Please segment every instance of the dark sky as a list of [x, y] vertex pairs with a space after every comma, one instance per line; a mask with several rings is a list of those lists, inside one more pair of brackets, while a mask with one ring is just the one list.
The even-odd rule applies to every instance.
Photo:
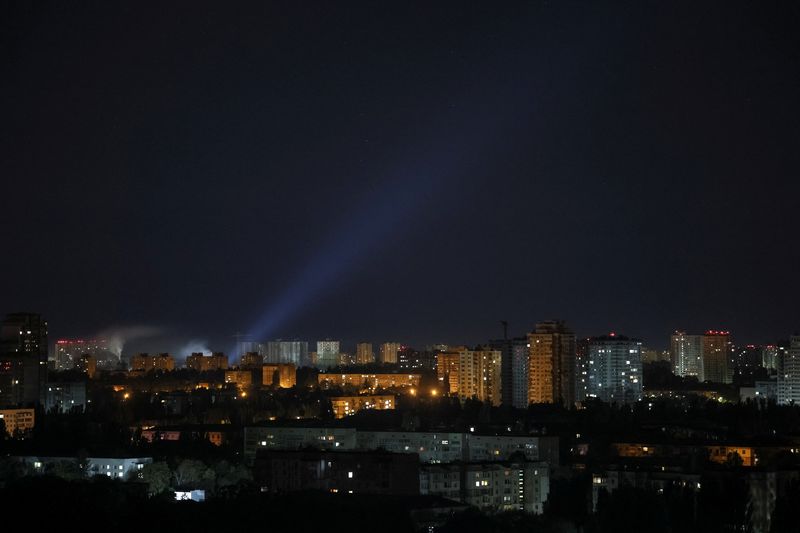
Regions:
[[237, 330], [267, 337], [385, 341], [475, 343], [500, 335], [502, 318], [520, 335], [538, 320], [561, 316], [583, 336], [615, 330], [664, 347], [672, 330], [731, 329], [737, 342], [767, 342], [800, 330], [800, 183], [800, 6], [790, 2], [636, 2], [554, 2], [458, 4], [293, 2], [242, 5], [187, 3], [3, 3], [1, 45], [0, 227], [2, 231], [0, 311], [35, 310], [47, 316], [54, 336], [90, 335], [112, 326], [155, 325], [170, 339], [201, 338], [224, 350]]

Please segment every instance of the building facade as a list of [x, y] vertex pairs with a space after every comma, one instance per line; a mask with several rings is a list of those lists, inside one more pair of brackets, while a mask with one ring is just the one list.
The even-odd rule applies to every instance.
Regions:
[[384, 450], [396, 453], [416, 453], [422, 463], [434, 463], [504, 461], [523, 456], [526, 461], [543, 461], [551, 465], [559, 465], [559, 450], [558, 437], [552, 436], [486, 435], [476, 435], [472, 433], [452, 432], [372, 431], [364, 431], [353, 428], [309, 427], [267, 427], [253, 426], [245, 428], [245, 459], [252, 461], [258, 449], [294, 450], [308, 447], [329, 450]]
[[445, 465], [422, 465], [420, 471], [420, 493], [440, 496], [474, 506], [482, 511], [492, 513], [497, 512], [520, 511], [541, 515], [549, 493], [549, 468], [547, 463], [516, 461], [497, 463], [468, 463]]
[[277, 386], [280, 388], [293, 388], [296, 384], [296, 368], [294, 364], [288, 363], [280, 364], [265, 364], [262, 368], [262, 383], [266, 386]]
[[254, 384], [253, 371], [249, 370], [225, 370], [224, 380], [226, 384], [234, 384], [239, 390], [251, 388]]
[[597, 398], [610, 403], [632, 403], [642, 399], [642, 383], [641, 342], [615, 333], [593, 338], [589, 341], [588, 352], [587, 397]]
[[0, 325], [0, 406], [25, 406], [36, 405], [40, 399], [40, 392], [46, 380], [48, 356], [48, 332], [47, 323], [40, 315], [32, 313], [13, 313], [7, 315]]
[[781, 344], [769, 344], [762, 347], [762, 366], [769, 371], [777, 371], [779, 357], [788, 351], [788, 347]]
[[335, 418], [340, 419], [354, 414], [363, 410], [391, 410], [395, 408], [395, 395], [366, 395], [364, 396], [336, 396], [330, 397], [332, 408]]
[[447, 393], [455, 395], [459, 393], [460, 369], [460, 353], [467, 349], [463, 347], [464, 348], [438, 352], [436, 355], [436, 365], [437, 377], [445, 393]]
[[325, 340], [323, 341], [318, 341], [317, 346], [315, 366], [318, 368], [325, 370], [337, 365], [339, 361], [340, 345], [340, 341], [334, 340]]
[[705, 380], [704, 376], [702, 351], [703, 347], [702, 339], [702, 335], [690, 335], [681, 331], [677, 331], [670, 337], [670, 355], [674, 373], [679, 376], [684, 377], [694, 376], [701, 382]]
[[35, 425], [35, 410], [31, 408], [19, 408], [17, 409], [0, 409], [0, 419], [4, 424], [5, 432], [10, 436], [14, 436], [19, 432], [24, 434], [33, 429]]
[[190, 354], [186, 359], [186, 367], [193, 370], [200, 372], [222, 370], [228, 369], [228, 359], [225, 354], [217, 352], [207, 356], [200, 352]]
[[421, 380], [421, 374], [397, 374], [391, 373], [387, 374], [337, 373], [319, 373], [318, 378], [319, 386], [324, 389], [335, 387], [353, 386], [364, 392], [370, 392], [380, 388], [395, 388], [418, 387]]
[[498, 350], [465, 350], [459, 353], [459, 372], [458, 395], [461, 400], [474, 398], [498, 407], [502, 402], [502, 353]]
[[704, 381], [708, 381], [720, 383], [731, 383], [733, 375], [733, 366], [731, 362], [731, 346], [730, 333], [726, 331], [709, 330], [704, 335], [702, 339], [702, 354], [704, 374]]
[[372, 343], [365, 342], [361, 342], [356, 345], [356, 364], [370, 364], [375, 362], [375, 356]]
[[[109, 458], [95, 457], [85, 458], [85, 474], [90, 477], [101, 476], [117, 479], [133, 479], [140, 478], [141, 471], [145, 465], [153, 462], [152, 457]], [[15, 458], [32, 469], [35, 473], [46, 474], [54, 464], [66, 462], [80, 464], [79, 458], [74, 457], [52, 457], [30, 456], [22, 456]]]
[[263, 364], [263, 357], [260, 353], [251, 351], [243, 354], [240, 359], [240, 368], [247, 369], [260, 369]]
[[74, 368], [79, 364], [81, 357], [86, 354], [90, 354], [99, 362], [101, 367], [115, 366], [119, 361], [119, 357], [113, 353], [106, 339], [58, 339], [55, 344], [55, 352], [54, 356], [56, 369], [61, 370], [68, 370]]
[[528, 373], [529, 345], [527, 337], [518, 338], [493, 340], [489, 342], [490, 349], [501, 351], [501, 386], [502, 404], [511, 405], [518, 408], [528, 408]]
[[402, 347], [400, 343], [394, 342], [387, 342], [382, 344], [381, 343], [378, 359], [378, 363], [393, 364], [398, 364], [398, 353]]
[[777, 384], [777, 399], [778, 403], [783, 405], [794, 404], [800, 404], [800, 336], [791, 336], [788, 350], [778, 355], [777, 362], [777, 369], [778, 373]]
[[167, 353], [162, 353], [153, 355], [146, 353], [141, 353], [131, 357], [131, 370], [135, 372], [145, 372], [156, 371], [169, 372], [175, 370], [175, 362], [173, 357]]
[[264, 359], [264, 363], [270, 364], [287, 363], [293, 364], [297, 367], [304, 366], [311, 366], [309, 354], [308, 342], [299, 340], [285, 341], [281, 339], [265, 343], [266, 352]]
[[359, 494], [419, 495], [419, 462], [415, 454], [397, 454], [378, 451], [345, 451], [333, 452], [321, 450], [288, 451], [260, 450], [256, 457], [254, 467], [254, 479], [263, 492], [278, 493], [307, 490], [319, 490], [332, 493]]
[[44, 388], [42, 401], [45, 411], [69, 412], [74, 410], [83, 411], [86, 406], [86, 382], [64, 382], [62, 383], [47, 383]]
[[576, 361], [576, 340], [575, 335], [566, 325], [563, 321], [547, 321], [536, 324], [535, 332], [528, 334], [529, 353], [528, 372], [529, 383], [528, 394], [528, 403], [562, 403], [568, 406], [572, 405], [576, 402], [575, 389]]

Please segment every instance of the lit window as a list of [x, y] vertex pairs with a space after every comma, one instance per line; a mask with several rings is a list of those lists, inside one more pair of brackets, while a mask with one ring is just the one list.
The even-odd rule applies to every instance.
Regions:
[[354, 472], [350, 471], [348, 473], [348, 478], [352, 479], [353, 477], [353, 473]]

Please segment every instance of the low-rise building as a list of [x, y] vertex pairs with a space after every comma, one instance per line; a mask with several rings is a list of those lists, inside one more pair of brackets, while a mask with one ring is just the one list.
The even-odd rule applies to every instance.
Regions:
[[46, 383], [43, 389], [42, 401], [45, 411], [55, 410], [59, 412], [69, 412], [73, 410], [83, 410], [86, 405], [86, 382], [65, 382], [63, 383]]
[[415, 454], [397, 454], [380, 451], [346, 451], [336, 452], [319, 450], [286, 451], [260, 450], [256, 455], [254, 467], [254, 479], [260, 485], [262, 492], [278, 493], [305, 490], [320, 490], [333, 493], [360, 494], [419, 495], [419, 462]]
[[5, 430], [8, 435], [14, 436], [20, 433], [24, 434], [32, 430], [35, 425], [35, 410], [31, 408], [21, 408], [19, 409], [0, 409], [0, 419], [4, 424]]
[[420, 475], [420, 493], [440, 496], [471, 505], [487, 512], [522, 511], [537, 514], [541, 514], [549, 493], [549, 466], [543, 462], [521, 462], [463, 463], [444, 465], [422, 465]]
[[607, 469], [593, 473], [592, 478], [592, 495], [593, 509], [596, 510], [600, 492], [605, 491], [611, 493], [621, 487], [628, 487], [652, 490], [663, 492], [668, 487], [680, 487], [695, 491], [699, 491], [701, 487], [700, 474], [684, 472], [682, 468], [669, 468], [665, 466], [651, 469], [641, 468], [632, 469], [613, 465]]
[[118, 479], [130, 479], [134, 477], [140, 477], [140, 472], [145, 465], [153, 462], [152, 457], [135, 457], [113, 458], [90, 457], [82, 461], [75, 457], [51, 457], [29, 456], [20, 456], [15, 458], [28, 466], [35, 473], [44, 474], [49, 472], [50, 467], [58, 463], [74, 463], [84, 469], [86, 477], [103, 476]]
[[416, 453], [422, 463], [480, 462], [487, 461], [506, 461], [518, 458], [530, 461], [542, 461], [554, 466], [559, 464], [558, 436], [476, 435], [472, 433], [452, 432], [374, 431], [364, 431], [353, 428], [299, 427], [255, 427], [245, 427], [245, 457], [252, 462], [258, 449], [267, 449], [293, 450], [309, 447], [332, 450], [384, 450], [396, 453]]
[[663, 444], [631, 443], [612, 443], [611, 446], [617, 456], [625, 458], [673, 458], [694, 456], [695, 457], [704, 457], [715, 463], [722, 464], [732, 460], [737, 456], [741, 459], [742, 466], [748, 467], [755, 466], [758, 462], [758, 457], [753, 447], [744, 445], [722, 444]]
[[263, 359], [262, 355], [257, 352], [247, 352], [242, 355], [240, 361], [240, 368], [245, 369], [260, 369], [263, 363]]
[[219, 352], [212, 353], [209, 357], [200, 352], [196, 353], [193, 353], [186, 358], [186, 367], [201, 372], [219, 370], [224, 370], [228, 369], [228, 359], [226, 355]]
[[161, 371], [166, 372], [173, 371], [175, 367], [175, 362], [173, 357], [167, 353], [161, 353], [156, 355], [152, 355], [147, 353], [142, 353], [131, 356], [131, 369], [135, 372]]
[[262, 383], [266, 386], [277, 386], [281, 388], [293, 388], [296, 384], [296, 366], [291, 363], [276, 363], [274, 364], [266, 364], [262, 366]]
[[376, 374], [368, 374], [360, 373], [346, 374], [320, 373], [318, 376], [318, 382], [321, 388], [325, 389], [335, 387], [353, 386], [362, 391], [373, 391], [379, 388], [391, 388], [418, 387], [421, 379], [421, 374], [396, 374], [392, 373]]
[[330, 398], [334, 415], [337, 419], [352, 415], [362, 410], [374, 409], [377, 410], [395, 409], [395, 396], [391, 395], [369, 395], [367, 396], [338, 396]]
[[240, 389], [245, 389], [251, 387], [253, 384], [253, 373], [249, 370], [225, 370], [225, 384], [235, 384]]

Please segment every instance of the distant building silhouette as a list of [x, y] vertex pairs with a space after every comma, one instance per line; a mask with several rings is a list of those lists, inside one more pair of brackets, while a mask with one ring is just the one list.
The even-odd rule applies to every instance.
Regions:
[[40, 392], [47, 378], [48, 344], [48, 334], [47, 323], [39, 314], [29, 313], [13, 313], [7, 315], [0, 326], [0, 406], [21, 406], [36, 405], [40, 400]]

